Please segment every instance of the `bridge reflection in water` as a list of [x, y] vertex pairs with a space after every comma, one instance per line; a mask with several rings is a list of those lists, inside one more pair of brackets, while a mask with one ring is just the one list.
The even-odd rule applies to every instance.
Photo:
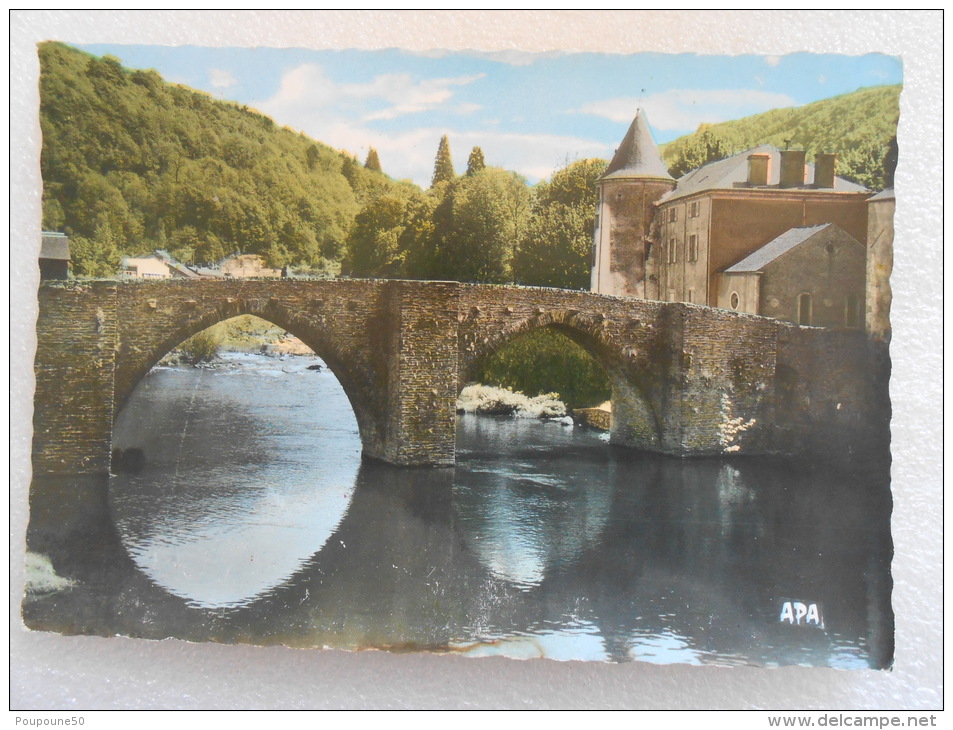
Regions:
[[[891, 662], [889, 491], [884, 466], [846, 473], [767, 458], [683, 460], [611, 448], [598, 434], [532, 420], [459, 417], [456, 468], [406, 468], [358, 458], [360, 444], [353, 421], [335, 419], [348, 409], [346, 398], [322, 389], [335, 382], [329, 373], [255, 373], [252, 386], [225, 371], [168, 370], [151, 374], [119, 419], [127, 437], [147, 444], [148, 433], [182, 433], [181, 417], [206, 438], [201, 453], [173, 446], [166, 455], [157, 450], [143, 474], [118, 478], [50, 477], [33, 492], [30, 549], [48, 555], [58, 573], [74, 581], [73, 589], [26, 600], [23, 614], [29, 626], [61, 632], [349, 648], [380, 648], [624, 661], [884, 667]], [[824, 626], [779, 621], [786, 600], [818, 604]], [[322, 412], [294, 407], [318, 399]], [[138, 407], [143, 418], [123, 426]]]

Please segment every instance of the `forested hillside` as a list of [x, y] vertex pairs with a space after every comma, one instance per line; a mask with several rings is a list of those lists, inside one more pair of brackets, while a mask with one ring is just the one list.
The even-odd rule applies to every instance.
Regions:
[[770, 144], [780, 148], [805, 149], [811, 161], [815, 153], [832, 152], [838, 155], [838, 175], [851, 179], [874, 190], [885, 188], [884, 158], [898, 130], [900, 85], [869, 88], [794, 108], [779, 109], [733, 121], [716, 124], [703, 124], [694, 134], [678, 138], [664, 147], [663, 158], [675, 178], [709, 161], [726, 157], [762, 144]]
[[58, 43], [40, 44], [43, 205], [43, 228], [70, 232], [76, 275], [114, 275], [122, 254], [168, 249], [180, 260], [198, 264], [215, 261], [234, 251], [263, 254], [271, 266], [294, 265], [319, 268], [340, 260], [355, 217], [364, 203], [382, 193], [404, 188], [381, 173], [376, 153], [368, 168], [353, 158], [276, 124], [271, 119], [252, 110], [165, 82], [155, 71], [128, 71], [111, 57], [98, 58]]

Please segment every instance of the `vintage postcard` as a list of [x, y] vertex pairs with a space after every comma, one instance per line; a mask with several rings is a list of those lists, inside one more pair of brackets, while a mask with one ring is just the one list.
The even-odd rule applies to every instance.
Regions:
[[665, 664], [890, 668], [893, 662], [889, 359], [894, 192], [902, 66], [895, 56], [490, 53], [179, 47], [49, 42], [39, 44], [43, 195], [33, 448], [24, 623], [38, 631], [218, 643]]

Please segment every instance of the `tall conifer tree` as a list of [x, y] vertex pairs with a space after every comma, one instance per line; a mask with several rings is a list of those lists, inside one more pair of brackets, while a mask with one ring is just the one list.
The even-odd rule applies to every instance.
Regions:
[[375, 148], [371, 147], [369, 150], [364, 166], [367, 169], [378, 172], [382, 172], [382, 168], [379, 159], [378, 154]]
[[440, 141], [436, 158], [431, 187], [441, 182], [452, 181], [455, 176], [448, 138], [445, 134]]
[[474, 146], [469, 157], [466, 175], [471, 176], [477, 173], [485, 168], [484, 154], [479, 146]]

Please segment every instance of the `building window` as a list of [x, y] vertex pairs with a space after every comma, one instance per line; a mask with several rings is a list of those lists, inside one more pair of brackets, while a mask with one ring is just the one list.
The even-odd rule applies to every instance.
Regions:
[[737, 292], [733, 291], [730, 296], [730, 305], [731, 309], [737, 311], [739, 307], [740, 303], [740, 298]]
[[855, 294], [850, 294], [846, 296], [845, 311], [845, 326], [849, 328], [856, 328], [860, 327], [860, 306], [859, 297]]
[[600, 221], [600, 215], [597, 213], [595, 217], [594, 229], [597, 230], [599, 229]]
[[798, 298], [798, 325], [812, 325], [812, 296], [808, 293], [801, 293]]
[[672, 288], [668, 289], [668, 301], [672, 302], [676, 301], [676, 290]]
[[688, 291], [688, 303], [695, 303], [695, 289], [691, 288]]
[[671, 224], [677, 221], [677, 208], [673, 207], [669, 209], [668, 216], [668, 220]]
[[677, 263], [677, 241], [674, 237], [669, 240], [668, 252], [667, 257], [667, 263], [672, 264]]
[[689, 235], [689, 246], [688, 261], [698, 261], [698, 237], [694, 234]]
[[694, 218], [698, 217], [699, 213], [699, 205], [698, 201], [694, 201], [689, 204], [689, 218]]

